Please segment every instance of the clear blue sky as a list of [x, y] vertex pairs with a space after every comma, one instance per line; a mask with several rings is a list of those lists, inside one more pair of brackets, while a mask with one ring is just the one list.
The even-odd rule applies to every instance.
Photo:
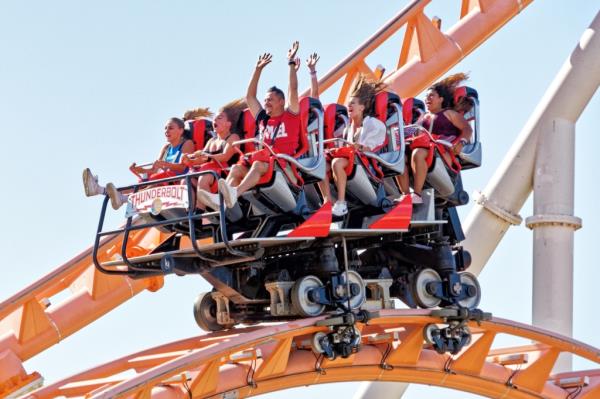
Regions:
[[[0, 7], [0, 48], [4, 59], [0, 66], [0, 118], [5, 149], [0, 180], [4, 190], [0, 203], [3, 214], [0, 251], [3, 255], [0, 298], [6, 298], [57, 267], [92, 243], [101, 201], [84, 197], [81, 185], [81, 170], [88, 166], [102, 178], [122, 185], [133, 181], [127, 167], [131, 162], [153, 160], [163, 142], [162, 125], [168, 117], [180, 115], [188, 107], [209, 106], [213, 109], [243, 94], [258, 54], [270, 50], [276, 57], [264, 72], [260, 90], [274, 83], [286, 87], [285, 54], [292, 40], [300, 40], [302, 58], [316, 50], [322, 57], [317, 69], [322, 75], [403, 7], [406, 1], [324, 1], [280, 2], [120, 1], [88, 2], [60, 1], [4, 1]], [[453, 70], [470, 72], [481, 99], [482, 137], [485, 154], [484, 166], [463, 175], [468, 192], [484, 187], [558, 70], [598, 10], [597, 2], [587, 0], [559, 1], [536, 1]], [[145, 292], [98, 321], [26, 363], [27, 371], [39, 371], [50, 382], [90, 367], [139, 350], [200, 333], [192, 317], [191, 306], [196, 294], [209, 288], [200, 277], [167, 278], [165, 287], [156, 293]], [[575, 234], [575, 294], [574, 337], [600, 348], [597, 318], [592, 317], [600, 273], [595, 249], [599, 221], [595, 208], [598, 188], [592, 142], [600, 124], [600, 100], [596, 95], [577, 124], [577, 151], [575, 215], [583, 218], [584, 228]], [[531, 319], [531, 232], [521, 225], [510, 230], [482, 274], [483, 299], [480, 306], [498, 316], [529, 323]], [[459, 13], [460, 1], [437, 1], [428, 8], [428, 15], [442, 17], [445, 29], [453, 24]], [[305, 397], [309, 388], [315, 398], [335, 394], [351, 395], [357, 384], [346, 384], [333, 387], [302, 388], [286, 394], [289, 398]], [[368, 59], [372, 66], [381, 64], [393, 70], [401, 43], [398, 37]], [[411, 385], [407, 398], [439, 396], [438, 389]], [[304, 67], [299, 74], [301, 87], [308, 87], [308, 73]], [[460, 392], [445, 392], [446, 399], [472, 397]], [[530, 200], [520, 214], [525, 217], [532, 214]], [[464, 219], [472, 205], [467, 205], [460, 211]], [[323, 100], [332, 101], [336, 94], [330, 91]]]

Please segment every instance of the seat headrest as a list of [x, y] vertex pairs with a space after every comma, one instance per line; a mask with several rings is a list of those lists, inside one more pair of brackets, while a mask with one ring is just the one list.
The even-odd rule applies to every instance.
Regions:
[[304, 129], [313, 121], [316, 116], [310, 110], [314, 108], [318, 109], [322, 111], [323, 109], [321, 102], [318, 99], [310, 97], [302, 97], [299, 102], [300, 111], [299, 111], [303, 128]]
[[[257, 128], [255, 119], [251, 113], [250, 109], [245, 109], [240, 116], [239, 125], [240, 131], [242, 132], [243, 138], [254, 138], [256, 135], [256, 130]], [[244, 152], [251, 152], [255, 150], [255, 146], [254, 143], [246, 143], [243, 147]]]
[[344, 122], [337, 116], [341, 115], [348, 116], [348, 112], [345, 106], [339, 104], [334, 103], [326, 105], [324, 115], [324, 135], [326, 139], [333, 138], [333, 134], [340, 126]]
[[384, 123], [386, 123], [390, 109], [390, 104], [395, 103], [401, 105], [401, 102], [399, 96], [391, 92], [383, 91], [375, 95], [374, 110], [375, 116], [379, 119]]
[[454, 102], [457, 103], [461, 97], [468, 96], [468, 97], [472, 97], [476, 99], [478, 99], [478, 94], [476, 90], [470, 87], [466, 86], [460, 86], [455, 89], [454, 94]]
[[425, 111], [425, 106], [424, 102], [414, 97], [404, 99], [402, 107], [404, 124], [414, 124], [418, 119]]
[[211, 120], [207, 118], [198, 118], [200, 119], [189, 120], [185, 121], [184, 136], [189, 139], [193, 140], [195, 149], [196, 151], [203, 149], [206, 143], [213, 135], [213, 125]]

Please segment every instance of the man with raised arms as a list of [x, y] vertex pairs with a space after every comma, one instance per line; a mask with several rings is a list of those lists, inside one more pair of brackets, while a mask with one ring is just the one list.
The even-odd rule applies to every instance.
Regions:
[[[258, 126], [258, 137], [263, 145], [267, 145], [272, 148], [275, 153], [294, 155], [299, 145], [300, 124], [299, 109], [297, 70], [301, 61], [295, 57], [299, 47], [299, 42], [294, 42], [287, 55], [289, 70], [289, 84], [287, 105], [283, 91], [274, 86], [268, 89], [262, 106], [257, 97], [257, 88], [261, 73], [264, 67], [272, 61], [272, 54], [266, 53], [260, 56], [247, 90], [246, 102]], [[256, 186], [264, 175], [271, 171], [275, 162], [279, 163], [281, 167], [285, 169], [285, 161], [275, 158], [268, 149], [264, 148], [245, 155], [237, 164], [233, 166], [226, 180], [221, 178], [218, 183], [219, 190], [223, 195], [226, 206], [230, 208], [235, 205], [239, 196]], [[218, 195], [203, 191], [198, 191], [198, 199], [205, 204], [214, 208], [218, 208]]]

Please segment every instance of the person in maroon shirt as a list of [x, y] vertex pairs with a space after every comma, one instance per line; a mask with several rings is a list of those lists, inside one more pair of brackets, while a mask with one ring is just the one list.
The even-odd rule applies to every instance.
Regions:
[[[299, 42], [294, 42], [287, 55], [289, 70], [289, 84], [287, 105], [283, 91], [274, 86], [268, 89], [262, 106], [257, 97], [257, 88], [261, 73], [264, 67], [272, 61], [272, 54], [266, 53], [260, 56], [247, 90], [246, 101], [253, 116], [256, 120], [259, 131], [258, 138], [265, 144], [271, 147], [275, 153], [295, 154], [299, 144], [300, 125], [298, 91], [297, 71], [300, 61], [296, 56], [299, 46]], [[219, 190], [223, 195], [226, 206], [230, 208], [235, 205], [239, 196], [257, 185], [263, 176], [271, 170], [275, 161], [268, 149], [265, 148], [245, 155], [238, 164], [234, 165], [226, 180], [221, 178], [218, 183]], [[218, 208], [218, 195], [205, 191], [198, 191], [198, 199], [205, 204], [213, 208]]]
[[[454, 104], [454, 90], [460, 83], [469, 77], [465, 74], [460, 73], [449, 76], [429, 87], [426, 97], [425, 103], [428, 112], [420, 117], [417, 123], [430, 132], [437, 138], [447, 141], [452, 144], [452, 148], [448, 149], [440, 148], [442, 157], [447, 164], [451, 165], [453, 161], [451, 153], [455, 156], [461, 153], [463, 146], [468, 143], [472, 135], [472, 129], [463, 116], [463, 112], [473, 106], [467, 98], [462, 98], [458, 104]], [[411, 195], [413, 204], [422, 204], [421, 194], [427, 174], [428, 167], [427, 158], [431, 149], [411, 145], [410, 170], [413, 176], [413, 191]], [[404, 194], [401, 198], [409, 193], [409, 171], [407, 167], [403, 175], [399, 176], [398, 181], [401, 190]]]

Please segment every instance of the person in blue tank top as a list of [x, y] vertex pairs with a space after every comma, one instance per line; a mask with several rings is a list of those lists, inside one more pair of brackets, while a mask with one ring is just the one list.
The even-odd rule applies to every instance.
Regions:
[[[130, 166], [130, 170], [139, 177], [139, 181], [149, 181], [176, 176], [187, 172], [187, 166], [181, 163], [182, 155], [194, 152], [194, 145], [192, 140], [188, 139], [184, 136], [184, 120], [174, 117], [168, 120], [165, 126], [165, 135], [167, 142], [160, 151], [158, 159], [148, 166], [139, 166], [134, 163]], [[127, 196], [119, 192], [113, 183], [108, 183], [105, 188], [98, 183], [98, 177], [92, 174], [91, 169], [87, 168], [83, 170], [83, 178], [84, 188], [86, 196], [103, 195], [108, 195], [111, 200], [111, 204], [114, 209], [118, 209], [127, 202]]]

